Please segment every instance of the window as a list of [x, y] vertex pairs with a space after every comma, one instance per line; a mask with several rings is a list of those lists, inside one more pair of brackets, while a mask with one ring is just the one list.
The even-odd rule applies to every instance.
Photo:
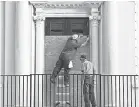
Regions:
[[89, 35], [89, 28], [88, 24], [89, 20], [88, 18], [46, 18], [45, 23], [45, 35], [48, 36], [62, 36], [71, 35], [75, 33], [83, 33], [85, 35]]

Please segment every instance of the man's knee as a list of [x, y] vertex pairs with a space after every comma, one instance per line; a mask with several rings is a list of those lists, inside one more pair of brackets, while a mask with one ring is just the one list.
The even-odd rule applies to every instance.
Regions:
[[64, 74], [69, 74], [70, 68], [65, 67], [64, 70]]
[[62, 60], [59, 59], [56, 63], [56, 65], [55, 65], [57, 68], [61, 68], [62, 66]]
[[89, 89], [88, 84], [85, 83], [83, 87], [83, 90], [84, 94], [89, 94]]
[[88, 95], [89, 97], [89, 92], [86, 88], [83, 90], [83, 94], [87, 96]]

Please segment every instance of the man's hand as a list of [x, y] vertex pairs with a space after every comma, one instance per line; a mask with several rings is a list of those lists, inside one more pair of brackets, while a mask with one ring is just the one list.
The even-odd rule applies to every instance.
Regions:
[[84, 71], [85, 70], [81, 70], [82, 74]]
[[86, 40], [81, 46], [81, 47], [85, 46], [85, 44], [86, 46], [89, 40], [89, 38], [88, 36]]
[[85, 36], [81, 33], [77, 34], [79, 35], [79, 38], [81, 38]]
[[90, 39], [88, 36], [86, 41], [89, 41]]

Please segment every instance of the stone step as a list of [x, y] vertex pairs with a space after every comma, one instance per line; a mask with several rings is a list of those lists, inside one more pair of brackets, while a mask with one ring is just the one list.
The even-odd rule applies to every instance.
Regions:
[[55, 98], [56, 101], [69, 101], [70, 100], [70, 96], [68, 95], [56, 95]]
[[69, 87], [67, 88], [60, 88], [62, 87], [56, 89], [56, 93], [69, 93], [70, 92]]
[[70, 102], [68, 101], [56, 101], [56, 106], [61, 105], [70, 105]]
[[69, 93], [56, 93], [56, 95], [65, 95], [69, 96]]
[[60, 87], [65, 88], [69, 88], [69, 86], [65, 86], [64, 84], [57, 84], [57, 87], [60, 88]]

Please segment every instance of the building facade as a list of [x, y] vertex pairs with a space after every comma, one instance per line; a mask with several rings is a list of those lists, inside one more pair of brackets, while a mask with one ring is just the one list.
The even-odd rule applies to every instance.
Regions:
[[[59, 36], [55, 35], [52, 36], [48, 34], [48, 35], [45, 34], [47, 25], [47, 20], [53, 18], [75, 18], [79, 19], [84, 18], [88, 18], [88, 25], [90, 41], [88, 45], [84, 48], [80, 49], [76, 57], [75, 63], [78, 63], [79, 60], [78, 60], [80, 53], [87, 53], [88, 59], [92, 61], [95, 65], [97, 69], [97, 73], [99, 74], [126, 75], [124, 74], [133, 75], [139, 74], [139, 49], [139, 45], [138, 43], [139, 39], [137, 26], [139, 21], [137, 19], [139, 18], [137, 10], [138, 4], [137, 2], [133, 2], [125, 1], [121, 2], [109, 1], [94, 1], [86, 2], [88, 1], [76, 2], [60, 2], [48, 1], [42, 2], [14, 1], [16, 2], [8, 1], [0, 1], [0, 64], [0, 75], [19, 75], [40, 74], [51, 73], [53, 67], [57, 59], [59, 54], [65, 43], [65, 42], [70, 35]], [[77, 64], [75, 68], [72, 73], [78, 72], [80, 64]]]

